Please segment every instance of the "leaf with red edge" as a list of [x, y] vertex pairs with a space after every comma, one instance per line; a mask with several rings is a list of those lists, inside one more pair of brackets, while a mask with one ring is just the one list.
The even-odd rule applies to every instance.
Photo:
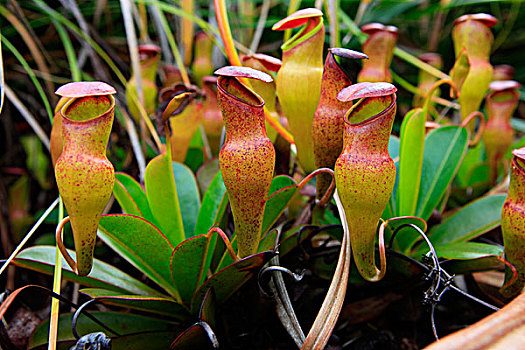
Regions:
[[141, 218], [129, 215], [122, 214], [102, 215], [99, 226], [98, 235], [101, 239], [126, 260], [163, 288], [178, 301], [180, 302], [180, 297], [178, 291], [171, 281], [170, 263], [173, 247], [167, 238], [155, 226]]
[[105, 289], [91, 288], [84, 289], [81, 289], [80, 292], [107, 305], [112, 305], [161, 315], [180, 320], [184, 320], [188, 319], [190, 315], [188, 310], [182, 305], [167, 297], [158, 297], [144, 296], [129, 294], [125, 294], [118, 292]]
[[[188, 328], [181, 334], [177, 337], [170, 347], [170, 350], [176, 350], [197, 349], [218, 348], [218, 343], [215, 335], [208, 324], [204, 322], [197, 322]], [[212, 341], [214, 345], [212, 347]]]
[[[164, 296], [162, 293], [155, 290], [111, 265], [96, 259], [93, 260], [93, 266], [89, 275], [81, 277], [70, 269], [63, 258], [62, 264], [63, 268], [62, 273], [65, 280], [71, 281], [88, 287], [109, 289], [124, 294], [137, 294], [145, 296]], [[35, 246], [26, 249], [19, 253], [12, 263], [17, 266], [53, 276], [56, 252], [56, 247], [52, 246]], [[75, 252], [68, 249], [68, 253], [75, 259]]]
[[377, 97], [390, 95], [396, 92], [397, 88], [393, 85], [389, 83], [385, 82], [372, 83], [370, 82], [364, 82], [355, 84], [349, 86], [340, 91], [337, 96], [338, 100], [342, 102], [346, 102], [358, 99], [370, 97]]
[[273, 82], [273, 78], [269, 75], [265, 73], [255, 69], [247, 67], [239, 66], [226, 66], [215, 70], [214, 74], [221, 76], [235, 77], [256, 79], [268, 83]]
[[284, 30], [296, 28], [303, 25], [308, 22], [311, 18], [316, 18], [322, 17], [323, 13], [319, 10], [315, 8], [307, 8], [298, 11], [274, 24], [271, 30]]
[[274, 254], [273, 252], [263, 252], [245, 258], [238, 261], [221, 270], [208, 279], [195, 293], [192, 300], [191, 307], [192, 312], [198, 312], [208, 288], [213, 288], [216, 295], [217, 301], [218, 303], [222, 303], [227, 299], [257, 272]]
[[209, 232], [208, 234], [196, 236], [184, 241], [176, 247], [171, 258], [171, 271], [172, 279], [178, 290], [184, 304], [189, 305], [194, 293], [205, 278], [205, 266], [207, 254], [209, 249], [211, 239], [217, 234], [213, 232]]
[[91, 81], [89, 82], [85, 81], [83, 82], [72, 82], [64, 85], [57, 89], [55, 93], [60, 96], [64, 97], [73, 98], [77, 98], [89, 96], [99, 96], [115, 94], [117, 93], [115, 89], [110, 85], [106, 83], [97, 81]]
[[213, 288], [210, 288], [206, 293], [199, 312], [199, 319], [207, 323], [212, 327], [214, 327], [215, 323], [216, 298]]
[[151, 212], [146, 195], [140, 184], [129, 175], [122, 173], [115, 173], [115, 181], [113, 193], [117, 201], [120, 205], [124, 213], [132, 215], [139, 216], [156, 225], [155, 220]]
[[[172, 330], [175, 325], [173, 322], [134, 314], [127, 312], [103, 311], [90, 311], [90, 313], [103, 323], [119, 333], [123, 337], [139, 333], [143, 336], [149, 332], [164, 332]], [[75, 338], [72, 333], [71, 326], [73, 313], [67, 313], [59, 315], [59, 323], [65, 327], [59, 327], [58, 340], [60, 343], [68, 341], [76, 342]], [[47, 350], [47, 346], [49, 327], [49, 319], [40, 324], [31, 337], [29, 347], [30, 349], [44, 345]], [[106, 331], [87, 317], [82, 316], [78, 318], [77, 329], [78, 333], [82, 335], [99, 331]], [[112, 339], [112, 349], [145, 349], [146, 347], [131, 347], [115, 346], [114, 342], [118, 337], [109, 332], [107, 333]], [[150, 343], [151, 346], [155, 346], [155, 343]], [[156, 347], [147, 347], [152, 349]]]

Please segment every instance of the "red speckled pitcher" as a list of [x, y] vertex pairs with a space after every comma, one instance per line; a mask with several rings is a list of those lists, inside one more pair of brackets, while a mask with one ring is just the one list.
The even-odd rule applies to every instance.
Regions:
[[343, 89], [337, 97], [342, 101], [361, 99], [351, 107], [345, 117], [344, 149], [334, 165], [337, 190], [344, 208], [349, 227], [353, 256], [361, 276], [370, 281], [377, 281], [383, 277], [385, 271], [379, 271], [375, 264], [375, 239], [378, 222], [387, 204], [393, 190], [396, 174], [396, 169], [393, 161], [388, 152], [389, 139], [396, 112], [396, 89], [391, 83], [359, 83]]
[[[343, 146], [344, 116], [348, 110], [352, 105], [352, 101], [342, 102], [337, 99], [337, 95], [343, 88], [352, 84], [352, 81], [346, 72], [335, 59], [336, 56], [348, 59], [363, 59], [368, 57], [364, 54], [359, 52], [341, 48], [331, 48], [325, 62], [321, 86], [321, 94], [318, 106], [313, 119], [312, 128], [312, 135], [316, 168], [328, 168], [333, 169], [335, 162], [341, 153]], [[319, 174], [316, 182], [317, 186], [317, 198], [321, 198], [329, 188], [332, 178], [328, 173]]]
[[238, 253], [241, 258], [254, 254], [259, 244], [264, 210], [273, 175], [275, 163], [275, 150], [266, 133], [264, 118], [264, 102], [261, 97], [243, 84], [237, 77], [255, 78], [262, 81], [271, 82], [272, 78], [265, 73], [246, 67], [225, 67], [214, 72], [219, 75], [218, 82], [218, 99], [225, 124], [225, 141], [219, 157], [221, 170], [225, 185], [228, 191], [238, 242]]
[[76, 262], [69, 256], [61, 240], [60, 229], [57, 233], [57, 244], [63, 256], [74, 271], [80, 276], [85, 276], [91, 271], [96, 235], [101, 213], [107, 204], [112, 193], [114, 181], [114, 170], [113, 166], [106, 156], [106, 149], [110, 134], [114, 116], [115, 100], [111, 94], [116, 92], [105, 83], [70, 83], [57, 90], [57, 94], [70, 99], [61, 107], [63, 149], [55, 164], [55, 175], [59, 191], [69, 215], [75, 242]]
[[512, 151], [514, 155], [512, 162], [511, 178], [508, 195], [502, 209], [502, 219], [501, 224], [505, 250], [505, 257], [517, 269], [517, 280], [512, 281], [512, 274], [506, 274], [506, 282], [501, 292], [507, 297], [514, 296], [522, 291], [525, 284], [525, 147]]
[[513, 142], [514, 134], [514, 130], [510, 122], [513, 114], [517, 107], [519, 100], [519, 89], [521, 86], [518, 82], [512, 81], [495, 81], [490, 84], [490, 92], [486, 98], [487, 123], [484, 130], [482, 137], [485, 147], [489, 164], [492, 184], [495, 184], [497, 180], [499, 167], [503, 159], [505, 152], [509, 149]]

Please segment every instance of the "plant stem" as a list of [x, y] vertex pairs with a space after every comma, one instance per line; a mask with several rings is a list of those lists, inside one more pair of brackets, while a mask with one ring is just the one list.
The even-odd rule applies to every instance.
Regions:
[[[49, 331], [48, 346], [48, 350], [54, 350], [56, 346], [58, 331], [59, 304], [59, 300], [53, 297], [51, 306], [50, 325]], [[54, 276], [53, 285], [53, 292], [56, 294], [60, 294], [61, 290], [62, 264], [62, 257], [59, 250], [58, 245], [56, 245], [55, 258]], [[59, 197], [59, 205], [58, 222], [62, 222], [64, 214], [64, 209], [63, 202], [61, 197]]]

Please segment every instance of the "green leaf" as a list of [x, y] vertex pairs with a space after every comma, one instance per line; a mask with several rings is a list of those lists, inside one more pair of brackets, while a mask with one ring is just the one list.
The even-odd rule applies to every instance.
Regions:
[[[473, 177], [475, 170], [480, 167], [483, 162], [484, 150], [483, 143], [479, 142], [475, 147], [469, 148], [462, 162], [455, 179], [455, 184], [459, 185], [459, 187], [467, 187], [471, 186], [476, 182], [472, 180], [480, 180]], [[487, 182], [489, 178], [488, 170], [485, 175]]]
[[155, 349], [169, 349], [171, 344], [177, 333], [173, 331], [169, 332], [148, 332], [136, 334], [131, 334], [119, 337], [112, 338], [111, 349], [114, 350], [132, 350]]
[[173, 171], [175, 180], [177, 193], [179, 200], [184, 229], [187, 238], [193, 237], [195, 234], [195, 226], [200, 206], [200, 196], [195, 177], [192, 171], [186, 166], [180, 163], [172, 162]]
[[269, 230], [281, 215], [297, 191], [297, 184], [290, 176], [280, 175], [273, 179], [269, 190], [270, 195], [267, 201], [264, 214], [261, 232], [264, 234]]
[[146, 168], [145, 177], [145, 185], [149, 206], [161, 231], [162, 231], [174, 247], [185, 239], [184, 229], [177, 191], [171, 161], [166, 154], [162, 154], [151, 160]]
[[215, 233], [204, 235], [200, 235], [186, 240], [176, 247], [171, 258], [171, 268], [172, 279], [179, 292], [183, 302], [188, 306], [191, 302], [192, 296], [204, 279], [206, 270], [204, 267], [206, 261], [207, 253], [210, 247], [210, 242]]
[[[74, 273], [64, 259], [62, 261], [64, 279], [90, 287], [107, 289], [121, 293], [130, 294], [137, 294], [145, 296], [163, 296], [163, 294], [151, 288], [120, 270], [108, 264], [97, 259], [93, 259], [93, 266], [89, 275], [84, 277], [80, 277]], [[12, 263], [17, 266], [29, 269], [50, 275], [54, 274], [55, 254], [57, 249], [53, 246], [34, 246], [26, 249], [19, 253]], [[75, 252], [68, 250], [69, 254], [75, 259]]]
[[439, 258], [461, 260], [477, 259], [489, 256], [499, 256], [503, 253], [503, 249], [501, 246], [474, 242], [458, 242], [456, 243], [452, 243], [434, 246], [434, 247]]
[[221, 303], [227, 299], [258, 271], [274, 254], [273, 252], [263, 252], [247, 257], [236, 262], [219, 271], [207, 280], [195, 293], [193, 297], [191, 307], [192, 313], [197, 313], [201, 305], [206, 293], [209, 288], [213, 288], [216, 297], [217, 303]]
[[[163, 331], [168, 331], [174, 328], [174, 323], [159, 319], [122, 312], [102, 311], [90, 311], [91, 314], [104, 324], [117, 332], [121, 335], [127, 335], [140, 332]], [[57, 338], [58, 342], [71, 341], [77, 341], [73, 335], [71, 325], [73, 316], [72, 312], [59, 315], [59, 325], [68, 325], [70, 326], [59, 327]], [[116, 336], [82, 314], [79, 318], [78, 318], [77, 327], [78, 333], [82, 335], [102, 331], [112, 338]], [[49, 320], [40, 324], [32, 335], [29, 344], [29, 348], [33, 348], [39, 346], [47, 344], [48, 340], [49, 324]]]
[[129, 175], [122, 173], [115, 173], [115, 183], [113, 193], [124, 213], [141, 217], [155, 225], [157, 224], [150, 209], [146, 195], [138, 182]]
[[103, 215], [99, 225], [98, 235], [101, 239], [120, 255], [138, 269], [163, 288], [180, 303], [180, 298], [179, 293], [171, 281], [170, 264], [171, 256], [173, 252], [173, 247], [164, 235], [154, 226], [141, 218], [123, 214]]
[[197, 181], [200, 191], [201, 195], [204, 196], [209, 186], [216, 175], [219, 171], [219, 160], [217, 156], [201, 166], [196, 173]]
[[203, 148], [199, 148], [190, 146], [190, 148], [188, 149], [186, 157], [184, 161], [184, 164], [188, 166], [193, 172], [197, 172], [199, 168], [203, 165], [204, 161], [204, 152]]
[[470, 203], [453, 214], [440, 224], [432, 228], [428, 235], [433, 244], [440, 245], [451, 243], [464, 242], [473, 239], [483, 234], [500, 225], [501, 219], [501, 210], [506, 197], [505, 195], [496, 195], [483, 197]]
[[226, 211], [228, 202], [228, 195], [223, 181], [221, 172], [219, 171], [215, 176], [209, 186], [204, 196], [197, 218], [195, 229], [195, 234], [205, 234], [215, 223], [219, 223]]
[[390, 135], [388, 148], [390, 156], [394, 160], [399, 157], [400, 151], [400, 139], [397, 137], [393, 135]]
[[409, 112], [405, 117], [402, 123], [400, 136], [401, 144], [399, 162], [399, 170], [398, 174], [399, 180], [397, 189], [396, 206], [395, 216], [410, 216], [415, 214], [419, 190], [423, 160], [423, 155], [425, 144], [425, 129], [426, 115], [422, 109], [416, 109]]
[[433, 130], [426, 136], [421, 181], [416, 212], [415, 216], [428, 220], [433, 211], [439, 203], [451, 182], [460, 165], [468, 146], [468, 133], [466, 128], [454, 126], [447, 126]]
[[511, 118], [511, 124], [513, 128], [517, 131], [522, 132], [520, 133], [525, 133], [525, 121], [517, 118]]
[[278, 230], [272, 230], [266, 234], [262, 237], [257, 250], [259, 252], [269, 251], [273, 250], [276, 245], [276, 242], [278, 234]]
[[444, 261], [441, 265], [448, 273], [453, 274], [462, 274], [475, 272], [492, 270], [496, 269], [500, 269], [505, 265], [499, 255], [489, 255], [478, 258], [466, 260], [448, 260]]
[[112, 305], [137, 310], [161, 315], [180, 320], [185, 320], [190, 316], [189, 312], [183, 305], [176, 303], [173, 299], [164, 297], [156, 297], [125, 294], [118, 292], [104, 289], [90, 288], [81, 289], [80, 292], [107, 305]]
[[200, 349], [204, 349], [211, 348], [211, 343], [207, 332], [202, 323], [197, 322], [192, 325], [182, 332], [175, 340], [171, 345], [170, 350]]

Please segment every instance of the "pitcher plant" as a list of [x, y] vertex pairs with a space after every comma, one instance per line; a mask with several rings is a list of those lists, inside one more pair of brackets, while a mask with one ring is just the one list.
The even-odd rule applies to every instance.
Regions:
[[[66, 100], [59, 112], [62, 122], [62, 130], [63, 148], [55, 166], [55, 175], [59, 191], [70, 218], [63, 221], [57, 233], [57, 244], [66, 261], [79, 276], [85, 276], [91, 271], [94, 249], [98, 226], [102, 212], [109, 200], [113, 189], [114, 179], [114, 170], [113, 166], [106, 156], [106, 149], [109, 138], [114, 117], [115, 100], [112, 95], [117, 93], [112, 87], [104, 83], [96, 82], [78, 82], [64, 85], [55, 92]], [[74, 239], [76, 255], [76, 262], [68, 255], [61, 238], [61, 228], [66, 221], [71, 222]]]
[[217, 77], [211, 76], [205, 76], [202, 80], [202, 88], [206, 96], [203, 106], [203, 117], [202, 122], [212, 154], [215, 155], [219, 153], [221, 137], [224, 125], [220, 109], [218, 105], [217, 94]]
[[[429, 92], [429, 91], [437, 80], [437, 78], [433, 75], [424, 70], [421, 69], [418, 74], [418, 88], [421, 92], [425, 94]], [[440, 70], [442, 69], [443, 65], [443, 60], [440, 54], [432, 53], [432, 52], [428, 52], [419, 56], [420, 60]], [[414, 96], [413, 103], [413, 108], [419, 107], [423, 107], [426, 95], [418, 95], [420, 94]], [[440, 91], [435, 91], [436, 96]]]
[[487, 122], [482, 136], [489, 164], [490, 173], [490, 177], [492, 184], [496, 183], [500, 166], [501, 166], [504, 155], [513, 143], [514, 131], [510, 121], [518, 105], [521, 85], [517, 82], [513, 81], [495, 81], [490, 84], [490, 89], [485, 101], [487, 116]]
[[[144, 109], [148, 115], [152, 115], [155, 111], [157, 107], [157, 95], [158, 91], [155, 80], [158, 65], [160, 58], [160, 49], [158, 46], [151, 44], [141, 45], [138, 48], [140, 64], [140, 72], [142, 80], [142, 91], [144, 99]], [[138, 122], [140, 119], [140, 113], [136, 101], [142, 102], [137, 95], [136, 76], [137, 72], [134, 72], [126, 86], [126, 101], [130, 115]]]
[[[454, 28], [452, 34], [456, 59], [455, 63], [450, 73], [452, 79], [461, 92], [458, 98], [460, 106], [460, 111], [462, 120], [466, 119], [471, 113], [478, 110], [488, 89], [492, 79], [493, 69], [489, 61], [492, 43], [494, 39], [492, 34], [490, 28], [497, 24], [497, 19], [491, 15], [481, 13], [475, 14], [463, 15], [454, 22]], [[470, 123], [468, 128], [473, 129], [474, 124]]]
[[[185, 160], [190, 144], [192, 138], [198, 128], [203, 116], [203, 102], [200, 100], [203, 95], [202, 91], [193, 85], [187, 86], [181, 83], [173, 85], [173, 87], [162, 90], [159, 95], [161, 106], [166, 106], [163, 113], [162, 120], [164, 121], [168, 120], [170, 131], [166, 137], [170, 137], [171, 156], [172, 160], [181, 163]], [[174, 97], [184, 94], [186, 94], [183, 103], [175, 102]]]
[[214, 69], [212, 60], [213, 44], [212, 38], [204, 31], [199, 31], [195, 36], [195, 56], [191, 67], [194, 80], [202, 89], [202, 79], [206, 76], [212, 76]]
[[492, 80], [495, 81], [499, 81], [512, 80], [514, 76], [515, 70], [515, 68], [511, 66], [506, 64], [501, 64], [503, 65], [497, 65], [493, 67], [493, 73]]
[[[341, 48], [330, 48], [325, 62], [321, 85], [321, 96], [313, 119], [312, 128], [312, 133], [315, 161], [315, 168], [328, 168], [333, 169], [337, 159], [341, 153], [343, 146], [344, 116], [352, 105], [352, 101], [342, 102], [337, 99], [337, 95], [343, 88], [352, 84], [352, 81], [347, 73], [336, 60], [335, 56], [348, 59], [364, 59], [368, 57], [364, 54], [359, 52]], [[321, 198], [329, 187], [332, 180], [332, 176], [325, 173], [320, 173], [317, 179], [317, 199]]]
[[275, 24], [271, 29], [276, 30], [282, 30], [291, 29], [303, 26], [298, 33], [283, 44], [281, 48], [283, 51], [282, 66], [278, 73], [276, 82], [278, 95], [282, 110], [288, 121], [290, 130], [293, 136], [297, 150], [297, 160], [306, 174], [315, 170], [315, 166], [312, 137], [312, 122], [320, 97], [323, 68], [323, 47], [325, 32], [323, 23], [322, 12], [316, 9], [309, 8], [298, 11]]
[[50, 138], [50, 150], [52, 163], [54, 167], [58, 158], [62, 152], [63, 147], [62, 128], [62, 118], [60, 112], [61, 109], [64, 105], [69, 99], [68, 97], [61, 97], [57, 103], [54, 111], [54, 115], [52, 128]]
[[219, 156], [220, 167], [229, 198], [234, 221], [238, 244], [238, 256], [242, 258], [255, 254], [261, 237], [262, 220], [275, 166], [275, 150], [266, 133], [264, 121], [264, 100], [252, 90], [243, 84], [238, 78], [250, 78], [270, 83], [273, 79], [265, 73], [246, 67], [235, 67], [231, 66], [221, 68], [214, 73], [218, 75], [218, 99], [225, 125], [225, 141]]
[[335, 163], [335, 177], [337, 190], [344, 208], [350, 232], [350, 238], [353, 256], [359, 272], [364, 279], [371, 281], [378, 281], [384, 276], [385, 268], [382, 258], [380, 271], [375, 264], [375, 238], [379, 220], [388, 202], [394, 187], [396, 172], [396, 168], [388, 150], [389, 139], [396, 112], [396, 88], [390, 83], [372, 83], [364, 82], [347, 87], [338, 93], [338, 99], [343, 102], [359, 99], [348, 111], [344, 117], [345, 126], [343, 151]]
[[388, 26], [378, 23], [370, 23], [361, 28], [362, 32], [369, 35], [362, 47], [363, 52], [369, 57], [369, 60], [363, 61], [363, 66], [357, 78], [357, 82], [392, 82], [392, 76], [390, 72], [390, 65], [393, 57], [393, 53], [397, 42], [398, 34], [398, 29], [394, 26]]
[[[276, 101], [277, 103], [276, 86], [275, 82], [265, 83], [254, 79], [251, 83], [253, 89], [265, 102], [265, 108], [270, 114], [273, 119], [278, 123], [280, 122], [280, 116], [277, 110]], [[250, 54], [242, 57], [243, 66], [249, 67], [271, 75], [270, 72], [278, 72], [282, 65], [281, 60], [264, 54]], [[265, 122], [267, 134], [271, 141], [275, 142], [277, 136], [277, 132], [267, 121]]]
[[505, 250], [505, 258], [517, 269], [517, 279], [514, 278], [512, 271], [508, 270], [505, 277], [505, 284], [502, 289], [503, 296], [511, 297], [521, 292], [525, 284], [525, 148], [520, 148], [512, 152], [514, 156], [512, 160], [511, 171], [511, 177], [508, 194], [503, 206], [502, 213], [501, 225]]

